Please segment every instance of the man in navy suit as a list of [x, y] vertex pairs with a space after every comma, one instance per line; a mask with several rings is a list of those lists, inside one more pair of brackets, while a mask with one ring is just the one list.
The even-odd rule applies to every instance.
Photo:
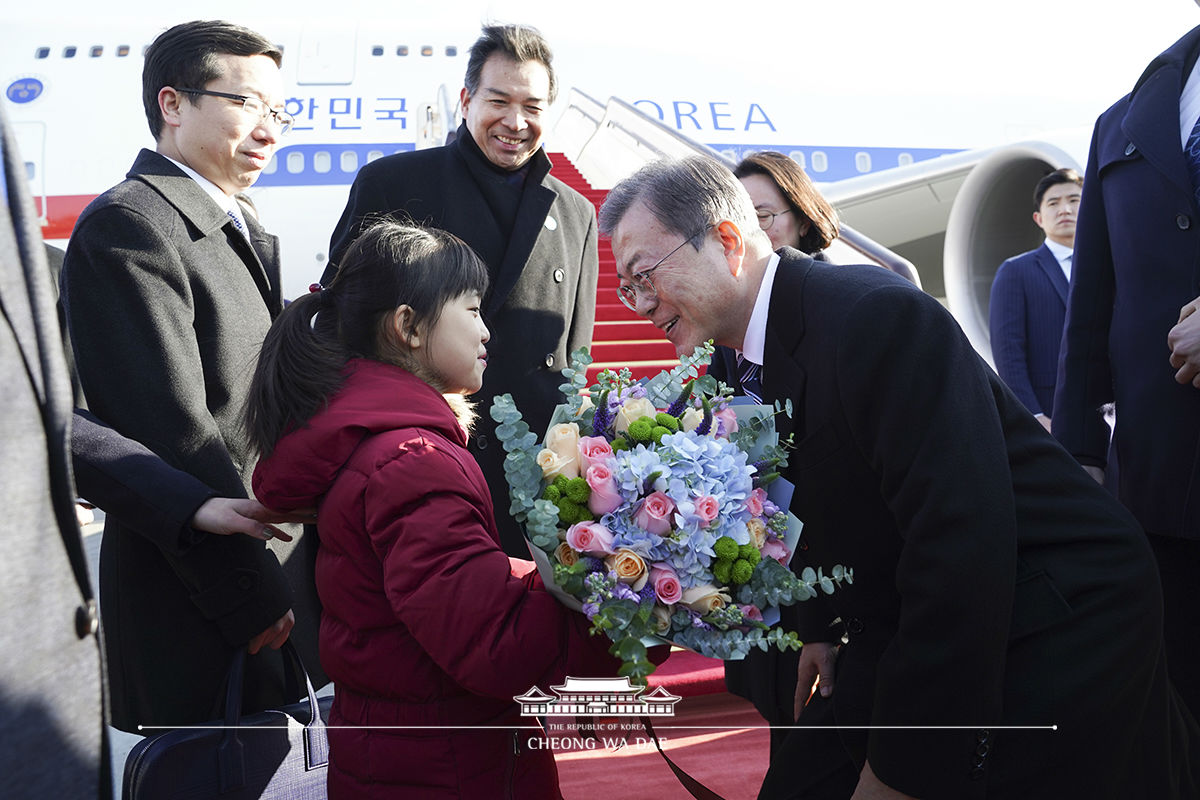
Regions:
[[1046, 174], [1035, 187], [1033, 221], [1047, 234], [1043, 246], [1006, 260], [998, 269], [992, 287], [989, 316], [992, 351], [997, 372], [1013, 392], [1046, 429], [1050, 429], [1062, 331], [1064, 322], [1078, 207], [1081, 196], [1082, 179], [1074, 169], [1064, 168]]
[[[832, 720], [839, 730], [794, 729], [775, 754], [761, 797], [813, 797], [813, 783], [823, 783], [821, 797], [888, 798], [1150, 798], [1197, 797], [1189, 766], [1200, 762], [1200, 732], [1181, 712], [1165, 675], [1157, 569], [1144, 536], [1129, 512], [1085, 474], [983, 362], [944, 306], [897, 275], [871, 266], [826, 266], [789, 247], [774, 253], [744, 189], [728, 169], [707, 157], [650, 164], [610, 190], [600, 213], [600, 230], [611, 237], [621, 291], [684, 354], [710, 338], [758, 366], [757, 386], [746, 386], [720, 362], [711, 366], [725, 381], [789, 409], [775, 418], [782, 435], [795, 437], [785, 474], [796, 486], [790, 507], [806, 525], [793, 566], [853, 566], [855, 583], [796, 607], [802, 647], [796, 683], [801, 706], [816, 678], [818, 690], [799, 720]], [[850, 786], [828, 780], [849, 763], [855, 771]]]
[[1053, 414], [1053, 434], [1099, 480], [1104, 480], [1110, 457], [1109, 430], [1097, 409], [1114, 401], [1117, 415], [1111, 445], [1120, 469], [1115, 481], [1108, 468], [1108, 482], [1141, 523], [1157, 556], [1164, 592], [1166, 646], [1171, 677], [1193, 713], [1200, 714], [1200, 528], [1200, 390], [1193, 382], [1198, 347], [1196, 337], [1184, 335], [1196, 322], [1188, 313], [1200, 291], [1200, 128], [1200, 26], [1152, 61], [1129, 93], [1098, 118], [1090, 148], [1076, 238], [1074, 274], [1067, 312], [1060, 376]]

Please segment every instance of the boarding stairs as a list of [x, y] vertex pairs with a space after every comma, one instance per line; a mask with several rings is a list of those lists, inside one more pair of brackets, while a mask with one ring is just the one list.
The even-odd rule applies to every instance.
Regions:
[[[652, 376], [679, 364], [674, 348], [650, 322], [639, 317], [620, 302], [617, 293], [618, 281], [614, 257], [608, 240], [602, 237], [599, 242], [599, 276], [596, 301], [596, 319], [591, 349], [594, 360], [588, 374], [590, 383], [602, 369], [628, 367], [635, 378]], [[608, 192], [593, 188], [564, 153], [551, 153], [552, 174], [587, 198], [598, 210]]]

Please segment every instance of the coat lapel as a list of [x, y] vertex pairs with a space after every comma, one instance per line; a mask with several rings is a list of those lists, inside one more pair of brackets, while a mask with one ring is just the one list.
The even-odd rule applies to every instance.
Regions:
[[1183, 86], [1184, 69], [1194, 63], [1196, 46], [1200, 39], [1200, 28], [1196, 28], [1150, 65], [1130, 96], [1130, 105], [1120, 127], [1135, 148], [1169, 180], [1191, 196], [1193, 187], [1184, 157], [1178, 129], [1174, 124], [1163, 124], [1164, 119], [1178, 119], [1180, 94]]
[[[794, 433], [797, 438], [804, 438], [804, 402], [806, 387], [806, 370], [792, 356], [804, 335], [806, 322], [803, 316], [801, 298], [804, 283], [812, 267], [812, 260], [797, 251], [785, 249], [776, 272], [770, 300], [764, 349], [764, 362], [762, 376], [765, 402], [778, 402], [785, 411], [775, 418], [781, 440]], [[786, 412], [790, 400], [791, 414]]]
[[[279, 294], [278, 278], [272, 283], [255, 248], [236, 227], [230, 218], [197, 183], [163, 156], [148, 150], [142, 150], [127, 177], [142, 180], [164, 196], [190, 224], [197, 228], [203, 236], [225, 236], [233, 250], [243, 262], [255, 283], [264, 302], [274, 316], [277, 306], [272, 305], [272, 293]], [[257, 227], [260, 239], [267, 236], [258, 224], [250, 221], [251, 215], [245, 215], [253, 239]]]
[[1034, 252], [1036, 262], [1049, 279], [1065, 308], [1069, 289], [1069, 284], [1061, 266], [1049, 248], [1044, 245]]

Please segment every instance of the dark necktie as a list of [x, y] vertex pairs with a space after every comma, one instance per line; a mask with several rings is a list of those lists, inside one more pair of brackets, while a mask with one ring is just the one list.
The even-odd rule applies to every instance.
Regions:
[[737, 361], [740, 384], [744, 394], [758, 403], [762, 403], [763, 391], [761, 380], [761, 366], [737, 354]]
[[1192, 181], [1194, 194], [1200, 203], [1200, 118], [1198, 118], [1188, 138], [1187, 144], [1184, 155]]

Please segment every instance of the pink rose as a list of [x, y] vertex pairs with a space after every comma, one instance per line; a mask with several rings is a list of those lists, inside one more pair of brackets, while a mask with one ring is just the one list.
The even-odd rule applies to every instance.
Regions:
[[589, 510], [595, 515], [600, 516], [614, 511], [622, 505], [625, 499], [620, 495], [618, 484], [610, 468], [602, 463], [597, 463], [587, 468], [585, 477], [591, 491], [588, 501]]
[[695, 516], [701, 520], [706, 525], [712, 522], [718, 515], [720, 509], [718, 501], [713, 496], [700, 496], [694, 500], [694, 510]]
[[753, 517], [761, 517], [764, 511], [764, 507], [763, 503], [766, 498], [766, 492], [761, 488], [756, 488], [750, 494], [746, 501], [746, 507], [750, 512]]
[[761, 622], [763, 621], [763, 616], [761, 610], [756, 606], [747, 604], [747, 605], [739, 605], [745, 619]]
[[580, 437], [578, 446], [581, 466], [585, 472], [589, 467], [597, 463], [611, 464], [615, 457], [610, 444], [604, 437]]
[[769, 538], [764, 544], [761, 550], [762, 557], [766, 557], [773, 558], [786, 567], [791, 559], [791, 554], [783, 543], [777, 539]]
[[661, 603], [669, 605], [677, 603], [682, 599], [682, 590], [677, 575], [674, 570], [665, 564], [654, 564], [650, 571], [650, 579], [656, 595]]
[[586, 521], [574, 524], [568, 529], [566, 539], [571, 548], [579, 552], [594, 555], [605, 555], [613, 553], [613, 534], [604, 526], [596, 522]]
[[674, 502], [664, 492], [656, 491], [645, 498], [635, 516], [635, 523], [642, 529], [660, 536], [666, 534], [671, 528], [670, 518], [674, 508]]
[[737, 415], [734, 409], [728, 407], [713, 413], [714, 423], [714, 436], [722, 438], [728, 438], [734, 433], [738, 431]]

